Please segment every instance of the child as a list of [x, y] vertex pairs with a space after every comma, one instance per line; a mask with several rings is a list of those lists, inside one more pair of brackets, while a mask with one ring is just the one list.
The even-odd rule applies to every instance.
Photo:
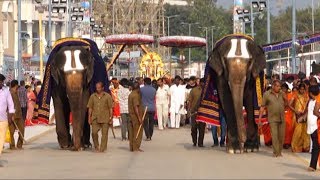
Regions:
[[[319, 155], [319, 150], [318, 135], [318, 131], [317, 122], [319, 115], [319, 109], [318, 105], [319, 106], [317, 101], [319, 93], [319, 88], [320, 87], [312, 85], [314, 86], [310, 86], [309, 91], [310, 100], [308, 105], [307, 124], [307, 133], [311, 135], [312, 143], [312, 149], [310, 165], [308, 168], [308, 171], [315, 171], [317, 167], [317, 163]], [[318, 113], [315, 112], [317, 111]], [[317, 107], [316, 105], [317, 103]]]

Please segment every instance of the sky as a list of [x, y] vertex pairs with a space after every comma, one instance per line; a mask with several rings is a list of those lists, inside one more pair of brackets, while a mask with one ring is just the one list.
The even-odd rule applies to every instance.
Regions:
[[[277, 15], [280, 10], [286, 9], [286, 7], [291, 6], [292, 2], [292, 0], [269, 0], [271, 5], [271, 12], [273, 15]], [[312, 0], [296, 0], [296, 5], [297, 9], [302, 8], [310, 7], [312, 3]], [[233, 5], [234, 1], [235, 0], [217, 0], [218, 5], [228, 8]], [[314, 7], [317, 8], [318, 8], [320, 4], [320, 0], [314, 0]], [[244, 4], [249, 3], [252, 1], [250, 0], [243, 0]]]

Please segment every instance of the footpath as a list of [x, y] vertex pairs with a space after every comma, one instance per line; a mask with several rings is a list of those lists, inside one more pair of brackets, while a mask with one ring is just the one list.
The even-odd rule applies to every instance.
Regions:
[[[33, 126], [26, 126], [25, 129], [24, 137], [27, 142], [28, 143], [34, 141], [47, 133], [54, 131], [56, 126], [54, 125], [35, 125]], [[19, 135], [18, 136], [18, 131], [16, 131], [14, 137], [16, 142], [17, 142]], [[5, 143], [4, 148], [5, 146], [5, 149], [9, 148], [9, 143]]]

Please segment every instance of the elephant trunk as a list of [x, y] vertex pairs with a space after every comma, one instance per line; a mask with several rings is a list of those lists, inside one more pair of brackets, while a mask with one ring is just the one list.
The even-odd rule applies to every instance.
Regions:
[[85, 118], [85, 111], [82, 110], [86, 109], [86, 107], [87, 99], [85, 93], [86, 95], [86, 89], [84, 89], [84, 85], [83, 74], [80, 72], [75, 73], [71, 73], [66, 75], [67, 93], [72, 114], [72, 118], [73, 120], [72, 124], [73, 130], [73, 145], [75, 150], [80, 150], [82, 145], [81, 141], [83, 134], [83, 129]]
[[240, 147], [241, 149], [246, 141], [246, 129], [243, 114], [243, 97], [245, 84], [246, 80], [247, 70], [247, 64], [243, 61], [236, 61], [238, 60], [231, 62], [230, 66], [229, 81], [229, 85], [232, 96], [235, 113], [236, 121], [237, 123], [238, 137], [240, 145], [242, 145]]

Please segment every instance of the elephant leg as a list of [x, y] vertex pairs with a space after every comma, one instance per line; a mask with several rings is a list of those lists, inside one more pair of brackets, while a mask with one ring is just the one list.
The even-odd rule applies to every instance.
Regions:
[[244, 104], [246, 108], [247, 114], [247, 140], [245, 144], [245, 149], [251, 149], [251, 151], [252, 151], [259, 148], [259, 141], [257, 124], [255, 123], [254, 110], [253, 92], [253, 88], [251, 88], [254, 84], [251, 82], [249, 82], [248, 87], [247, 85], [245, 90], [244, 97]]
[[59, 96], [53, 96], [54, 107], [55, 109], [56, 126], [56, 130], [58, 142], [61, 148], [64, 149], [68, 148], [71, 144], [71, 140], [70, 129], [69, 120], [70, 108], [68, 103], [66, 99]]
[[92, 147], [92, 144], [90, 142], [90, 126], [88, 122], [88, 112], [86, 112], [84, 124], [83, 129], [82, 143], [85, 149], [86, 148]]
[[236, 150], [239, 149], [239, 142], [238, 137], [237, 126], [234, 108], [233, 106], [233, 102], [229, 86], [227, 81], [222, 77], [218, 77], [217, 80], [217, 84], [218, 92], [222, 108], [225, 114], [225, 116], [227, 127], [227, 139], [228, 137], [227, 144], [227, 152], [232, 153]]

